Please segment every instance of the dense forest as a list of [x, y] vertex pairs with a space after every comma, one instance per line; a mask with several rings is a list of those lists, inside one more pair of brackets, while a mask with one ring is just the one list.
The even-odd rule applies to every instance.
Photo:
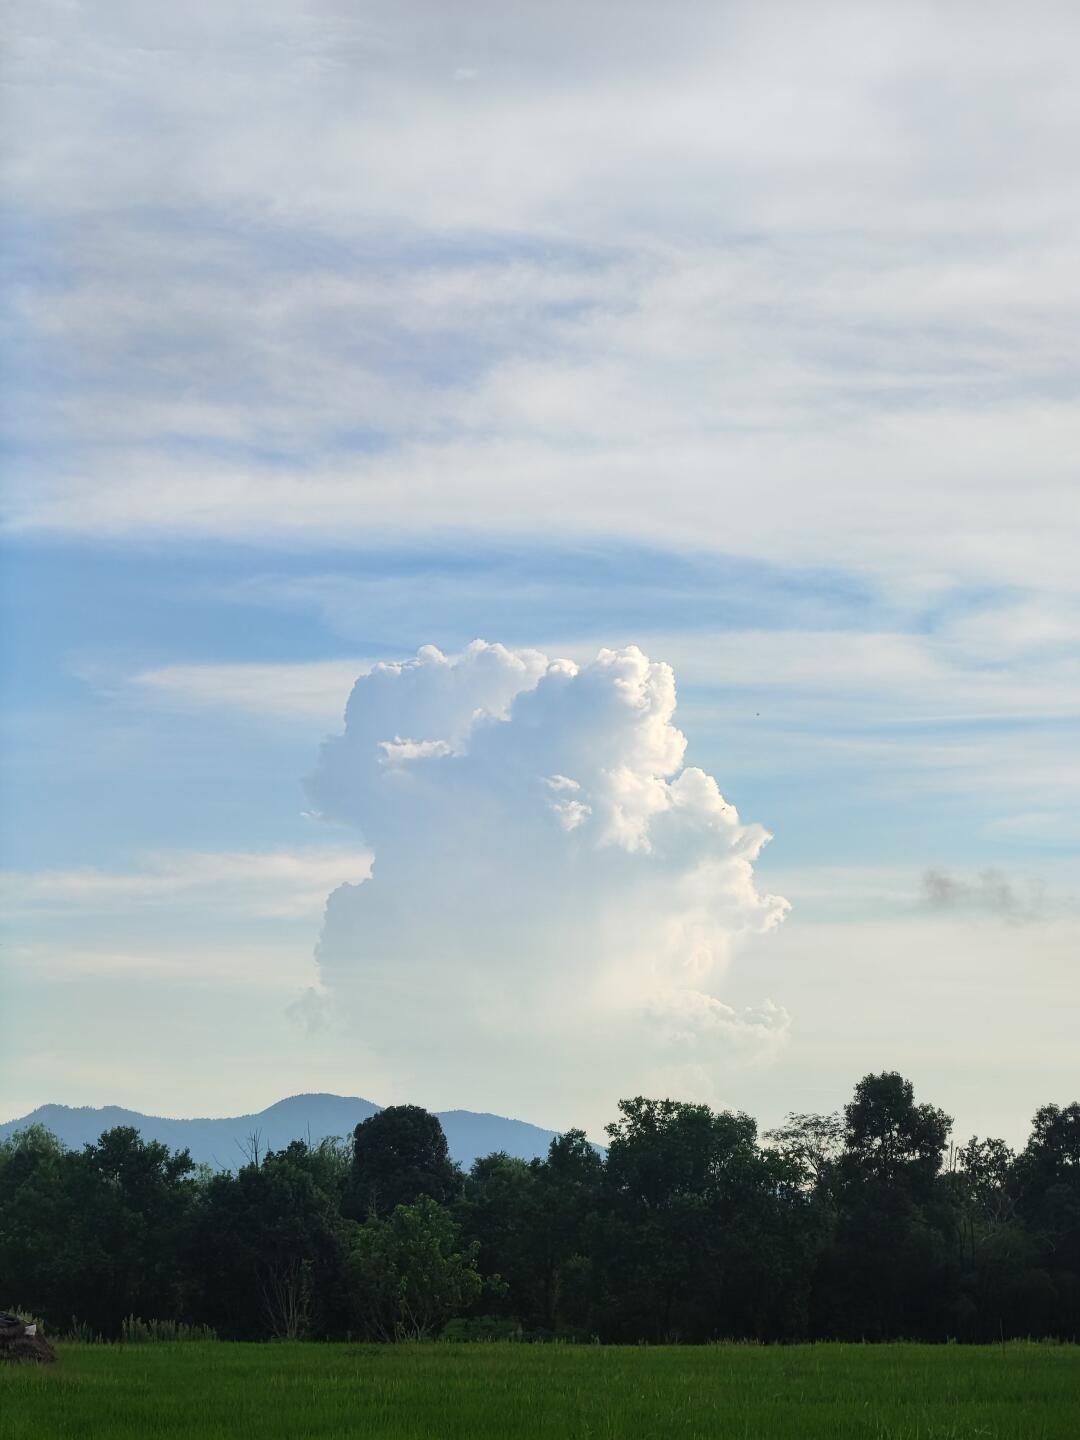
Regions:
[[223, 1339], [505, 1337], [697, 1343], [716, 1339], [987, 1340], [1021, 1336], [1080, 1336], [1080, 1105], [1042, 1107], [1022, 1152], [992, 1138], [950, 1146], [951, 1119], [932, 1105], [916, 1103], [911, 1084], [896, 1072], [865, 1076], [841, 1115], [795, 1114], [760, 1140], [752, 1117], [669, 1100], [624, 1100], [603, 1153], [574, 1130], [553, 1141], [546, 1159], [527, 1162], [496, 1153], [477, 1161], [466, 1175], [451, 1163], [438, 1119], [416, 1106], [392, 1106], [357, 1125], [352, 1141], [297, 1142], [265, 1154], [253, 1135], [248, 1162], [236, 1174], [211, 1171], [126, 1127], [110, 1130], [80, 1151], [66, 1150], [45, 1130], [31, 1127], [0, 1145], [0, 1301], [40, 1316], [54, 1330], [117, 1338], [137, 1319], [211, 1327]]

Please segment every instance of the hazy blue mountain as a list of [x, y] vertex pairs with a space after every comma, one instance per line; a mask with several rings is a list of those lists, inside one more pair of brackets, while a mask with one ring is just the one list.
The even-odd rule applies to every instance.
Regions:
[[[315, 1143], [324, 1137], [349, 1135], [356, 1124], [377, 1112], [381, 1107], [366, 1099], [328, 1094], [303, 1094], [286, 1098], [256, 1113], [227, 1118], [182, 1119], [150, 1116], [116, 1106], [75, 1108], [57, 1104], [47, 1104], [20, 1118], [0, 1124], [0, 1140], [31, 1124], [42, 1124], [68, 1147], [78, 1148], [97, 1139], [104, 1130], [123, 1125], [135, 1127], [145, 1139], [159, 1140], [173, 1149], [187, 1148], [195, 1160], [220, 1168], [236, 1168], [246, 1157], [252, 1136], [258, 1134], [260, 1149], [279, 1149], [295, 1138]], [[467, 1169], [478, 1156], [500, 1150], [524, 1159], [543, 1156], [556, 1132], [495, 1115], [456, 1110], [439, 1114], [453, 1159]]]

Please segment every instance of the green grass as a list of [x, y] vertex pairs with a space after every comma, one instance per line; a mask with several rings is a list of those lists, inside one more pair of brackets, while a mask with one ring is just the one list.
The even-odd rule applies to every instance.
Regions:
[[203, 1437], [228, 1440], [476, 1440], [543, 1437], [548, 1440], [723, 1440], [727, 1437], [779, 1437], [801, 1440], [873, 1437], [877, 1440], [1075, 1440], [1080, 1433], [1080, 1347], [1024, 1344], [1001, 1347], [828, 1345], [781, 1347], [630, 1348], [508, 1345], [349, 1346], [193, 1343], [116, 1346], [60, 1345], [58, 1363], [50, 1368], [0, 1367], [0, 1437], [4, 1440], [147, 1440], [151, 1437]]

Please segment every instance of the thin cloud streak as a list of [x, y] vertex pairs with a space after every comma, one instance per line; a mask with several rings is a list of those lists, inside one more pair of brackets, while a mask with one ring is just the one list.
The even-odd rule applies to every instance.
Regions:
[[256, 918], [318, 917], [324, 905], [328, 887], [341, 883], [362, 881], [370, 872], [371, 854], [364, 850], [321, 847], [304, 851], [257, 853], [210, 853], [180, 852], [144, 856], [137, 870], [107, 871], [92, 867], [47, 871], [8, 871], [0, 874], [0, 892], [7, 914], [64, 911], [71, 912], [136, 911], [149, 907], [194, 904]]

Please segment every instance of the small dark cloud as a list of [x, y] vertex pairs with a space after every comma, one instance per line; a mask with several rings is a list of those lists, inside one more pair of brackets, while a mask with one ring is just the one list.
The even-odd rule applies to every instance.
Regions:
[[1026, 881], [1020, 887], [1002, 871], [995, 868], [984, 869], [971, 879], [958, 877], [942, 869], [930, 867], [922, 875], [921, 901], [924, 908], [936, 911], [963, 912], [987, 915], [1016, 923], [1036, 920], [1044, 917], [1046, 910], [1044, 887], [1040, 881]]

